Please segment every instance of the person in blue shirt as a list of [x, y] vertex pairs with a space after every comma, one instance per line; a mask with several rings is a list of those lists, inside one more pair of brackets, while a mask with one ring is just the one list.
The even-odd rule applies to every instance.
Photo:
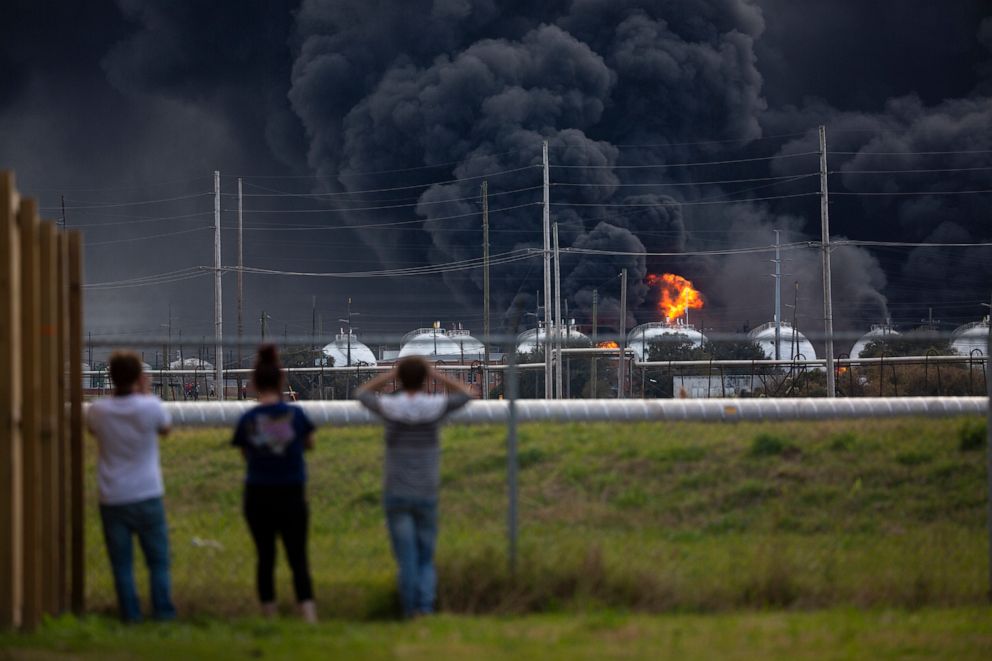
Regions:
[[238, 422], [231, 444], [241, 449], [247, 464], [243, 503], [244, 514], [257, 551], [256, 582], [263, 615], [271, 618], [276, 612], [274, 573], [277, 537], [281, 537], [292, 573], [295, 593], [302, 617], [313, 624], [317, 618], [307, 554], [308, 508], [305, 492], [306, 472], [304, 452], [314, 447], [314, 426], [299, 406], [288, 404], [282, 400], [284, 377], [276, 348], [271, 344], [259, 348], [253, 375], [253, 381], [259, 404], [247, 411]]

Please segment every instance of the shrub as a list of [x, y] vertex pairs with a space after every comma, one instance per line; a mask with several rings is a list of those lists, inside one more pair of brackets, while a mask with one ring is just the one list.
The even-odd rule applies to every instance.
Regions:
[[754, 457], [759, 457], [778, 456], [796, 450], [795, 446], [785, 439], [771, 434], [763, 433], [756, 436], [751, 443], [750, 455]]
[[987, 436], [987, 427], [985, 423], [976, 421], [968, 421], [958, 429], [959, 449], [964, 452], [980, 450], [985, 447]]

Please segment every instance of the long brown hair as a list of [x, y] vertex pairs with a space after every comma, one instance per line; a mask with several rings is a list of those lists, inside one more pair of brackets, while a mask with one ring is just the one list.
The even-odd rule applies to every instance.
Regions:
[[282, 367], [276, 346], [272, 344], [267, 344], [259, 347], [254, 367], [253, 383], [257, 392], [270, 391], [283, 392], [283, 377]]

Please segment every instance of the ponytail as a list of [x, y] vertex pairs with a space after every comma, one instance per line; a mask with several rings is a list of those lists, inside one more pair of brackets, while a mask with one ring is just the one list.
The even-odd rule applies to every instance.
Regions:
[[258, 351], [254, 368], [253, 381], [256, 391], [275, 391], [281, 393], [283, 384], [283, 373], [276, 346], [272, 344], [261, 345]]

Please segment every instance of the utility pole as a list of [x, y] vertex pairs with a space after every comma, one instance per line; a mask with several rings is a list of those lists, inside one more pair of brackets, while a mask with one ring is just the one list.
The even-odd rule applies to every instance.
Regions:
[[61, 205], [61, 225], [63, 230], [67, 229], [67, 219], [65, 211], [65, 204], [64, 195], [60, 195]]
[[555, 391], [554, 395], [556, 399], [562, 399], [563, 394], [562, 371], [562, 325], [560, 269], [558, 226], [557, 221], [553, 227], [554, 273], [554, 312], [555, 316], [554, 323], [555, 328], [554, 338], [555, 354], [553, 363], [555, 378]]
[[821, 202], [821, 245], [823, 280], [824, 318], [826, 366], [827, 398], [835, 398], [835, 381], [833, 347], [833, 328], [830, 249], [829, 221], [828, 204], [828, 177], [825, 126], [821, 125], [819, 129]]
[[987, 396], [988, 403], [987, 407], [986, 444], [986, 469], [988, 491], [987, 504], [987, 524], [989, 563], [988, 599], [992, 602], [992, 300], [990, 300], [989, 309], [989, 331], [987, 339], [985, 357], [985, 369]]
[[780, 230], [774, 230], [775, 236], [775, 272], [774, 276], [775, 280], [775, 308], [774, 312], [775, 334], [774, 333], [775, 343], [774, 356], [775, 360], [780, 360], [781, 322], [781, 280], [782, 276], [781, 269], [780, 240]]
[[347, 354], [346, 358], [347, 366], [352, 366], [351, 354], [352, 320], [352, 316], [360, 316], [360, 313], [355, 312], [353, 313], [351, 308], [352, 302], [351, 297], [347, 297], [347, 313], [346, 318], [339, 318], [338, 322], [347, 324]]
[[[593, 347], [598, 346], [598, 289], [594, 289], [592, 295], [592, 325], [591, 334]], [[596, 398], [597, 394], [597, 379], [598, 356], [593, 353], [591, 368], [591, 381], [592, 385], [590, 394], [592, 398]]]
[[223, 350], [222, 292], [221, 249], [221, 231], [220, 172], [215, 170], [214, 175], [214, 294], [215, 340], [215, 379], [219, 401], [224, 399]]
[[551, 242], [550, 219], [550, 196], [548, 146], [548, 140], [544, 140], [542, 149], [543, 169], [543, 226], [544, 246], [543, 250], [544, 264], [543, 280], [544, 290], [545, 360], [545, 399], [552, 399], [553, 373], [553, 366], [550, 340], [552, 329], [551, 307], [550, 302], [552, 294], [551, 289]]
[[490, 280], [489, 247], [488, 200], [488, 192], [487, 181], [483, 179], [481, 192], [482, 202], [483, 244], [483, 257], [484, 261], [483, 282], [483, 320], [484, 352], [482, 372], [483, 379], [482, 390], [482, 398], [485, 400], [489, 399], [489, 373], [490, 351]]
[[620, 336], [619, 349], [618, 372], [618, 399], [622, 399], [624, 395], [625, 367], [626, 333], [627, 290], [627, 268], [621, 270], [620, 314]]
[[261, 339], [264, 344], [266, 336], [266, 332], [267, 326], [266, 322], [268, 315], [267, 316], [263, 309], [260, 316], [260, 329]]
[[[238, 196], [237, 231], [237, 334], [238, 338], [237, 357], [237, 369], [243, 368], [242, 342], [243, 338], [243, 310], [244, 292], [243, 237], [243, 205], [242, 178], [237, 178]], [[243, 386], [242, 375], [239, 371], [237, 378], [238, 399], [240, 400]]]

